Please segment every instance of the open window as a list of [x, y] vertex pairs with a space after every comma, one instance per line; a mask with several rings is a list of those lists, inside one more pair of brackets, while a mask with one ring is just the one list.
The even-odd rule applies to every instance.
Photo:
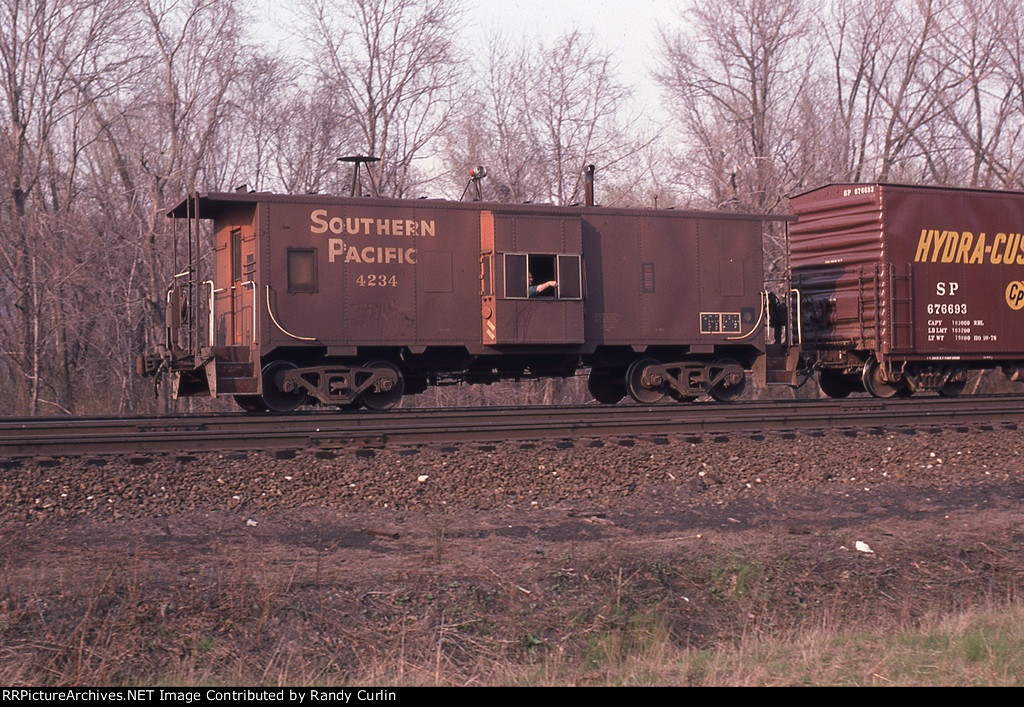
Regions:
[[504, 261], [504, 295], [505, 299], [558, 300], [582, 300], [581, 256], [572, 254], [504, 253], [503, 257]]

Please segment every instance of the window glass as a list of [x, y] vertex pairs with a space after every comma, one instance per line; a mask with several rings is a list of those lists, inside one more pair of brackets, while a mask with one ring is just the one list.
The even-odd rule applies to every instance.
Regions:
[[558, 297], [562, 299], [582, 299], [581, 269], [580, 256], [574, 255], [558, 255]]
[[492, 269], [492, 256], [484, 256], [482, 263], [482, 282], [481, 284], [483, 296], [492, 296], [493, 292]]
[[230, 234], [231, 276], [232, 281], [235, 282], [242, 280], [242, 236], [240, 227], [231, 230]]
[[527, 298], [528, 276], [527, 255], [515, 254], [504, 254], [505, 269], [504, 274], [505, 298]]
[[[557, 299], [582, 299], [581, 255], [529, 254], [517, 254], [505, 253], [504, 258], [504, 298]], [[485, 278], [488, 272], [485, 260], [484, 272]]]
[[288, 280], [288, 292], [315, 292], [317, 288], [316, 277], [316, 266], [315, 249], [288, 249], [287, 254]]

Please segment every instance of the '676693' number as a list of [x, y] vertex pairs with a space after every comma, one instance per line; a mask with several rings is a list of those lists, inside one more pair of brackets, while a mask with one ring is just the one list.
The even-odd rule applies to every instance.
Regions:
[[927, 313], [930, 315], [966, 315], [968, 312], [967, 303], [931, 303], [927, 305]]

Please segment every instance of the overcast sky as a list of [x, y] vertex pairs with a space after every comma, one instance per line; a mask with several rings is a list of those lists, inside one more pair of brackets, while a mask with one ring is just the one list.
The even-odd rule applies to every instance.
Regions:
[[[450, 0], [461, 3], [465, 7], [466, 43], [481, 47], [490, 33], [499, 29], [513, 36], [524, 35], [549, 40], [576, 29], [594, 34], [615, 57], [619, 63], [618, 75], [621, 82], [638, 87], [637, 99], [649, 105], [657, 102], [656, 88], [649, 75], [657, 45], [658, 27], [679, 25], [680, 6], [686, 3], [657, 0]], [[262, 33], [273, 44], [287, 41], [281, 26], [287, 24], [288, 4], [273, 0], [257, 0], [253, 8], [264, 20]]]

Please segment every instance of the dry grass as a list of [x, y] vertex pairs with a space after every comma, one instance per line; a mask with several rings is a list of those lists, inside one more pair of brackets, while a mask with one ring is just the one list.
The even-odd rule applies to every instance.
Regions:
[[865, 610], [879, 576], [867, 576], [861, 586], [853, 582], [818, 609], [786, 608], [780, 597], [807, 591], [808, 570], [787, 560], [771, 567], [711, 552], [708, 557], [561, 559], [543, 570], [545, 602], [505, 572], [457, 576], [434, 557], [425, 558], [423, 569], [402, 582], [356, 585], [336, 555], [318, 548], [315, 554], [287, 558], [238, 557], [226, 551], [200, 565], [187, 558], [159, 563], [136, 547], [106, 564], [84, 556], [47, 568], [21, 566], [8, 555], [0, 571], [0, 685], [195, 685], [199, 684], [416, 685], [1015, 685], [1024, 683], [1024, 617], [1011, 570], [998, 597], [989, 593], [994, 577], [977, 576], [977, 592], [958, 582], [955, 595], [934, 602], [946, 610], [922, 616], [913, 603], [921, 599], [890, 586], [886, 592], [905, 602], [870, 616]]

